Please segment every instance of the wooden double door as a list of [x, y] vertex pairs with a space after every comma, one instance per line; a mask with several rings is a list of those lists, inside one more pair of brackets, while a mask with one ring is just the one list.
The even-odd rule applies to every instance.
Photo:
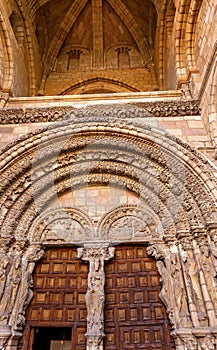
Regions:
[[[105, 293], [105, 331], [104, 350], [129, 350], [146, 349], [165, 350], [176, 349], [170, 335], [169, 325], [165, 308], [159, 297], [161, 287], [155, 261], [147, 255], [145, 246], [132, 245], [116, 246], [115, 257], [106, 264], [105, 269], [106, 278]], [[21, 347], [26, 350], [49, 350], [52, 343], [53, 349], [68, 349], [70, 342], [72, 350], [85, 350], [86, 314], [85, 296], [87, 287], [88, 264], [77, 258], [77, 248], [50, 248], [41, 262], [37, 264], [34, 274], [34, 296], [27, 312], [27, 322]]]

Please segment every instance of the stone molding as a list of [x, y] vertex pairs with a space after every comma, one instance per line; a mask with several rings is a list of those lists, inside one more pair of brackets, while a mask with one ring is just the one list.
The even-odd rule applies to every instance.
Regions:
[[10, 109], [6, 108], [0, 110], [0, 125], [9, 124], [36, 123], [61, 121], [62, 120], [72, 120], [82, 115], [88, 117], [91, 115], [99, 115], [106, 119], [110, 117], [113, 118], [120, 118], [129, 111], [129, 117], [131, 118], [164, 117], [176, 117], [200, 115], [200, 108], [198, 100], [176, 100], [178, 101], [168, 100], [169, 101], [145, 102], [132, 102], [123, 106], [114, 104], [113, 106], [108, 109], [108, 105], [89, 106], [81, 109], [72, 107], [48, 107], [40, 108]]

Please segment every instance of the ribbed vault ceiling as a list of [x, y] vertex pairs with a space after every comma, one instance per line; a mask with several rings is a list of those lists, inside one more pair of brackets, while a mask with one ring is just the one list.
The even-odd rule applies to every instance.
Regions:
[[35, 25], [38, 42], [45, 66], [53, 68], [55, 60], [65, 47], [82, 47], [90, 52], [95, 51], [94, 59], [96, 67], [100, 66], [102, 60], [105, 53], [111, 46], [115, 45], [128, 44], [137, 48], [142, 57], [143, 65], [152, 60], [153, 54], [156, 24], [156, 12], [154, 4], [150, 0], [120, 1], [108, 0], [104, 1], [98, 0], [54, 0], [50, 1], [44, 0], [32, 0], [27, 2]]

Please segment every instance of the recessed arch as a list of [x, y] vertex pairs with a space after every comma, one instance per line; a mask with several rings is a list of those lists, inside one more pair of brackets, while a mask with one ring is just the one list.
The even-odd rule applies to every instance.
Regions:
[[[163, 283], [160, 296], [166, 307], [169, 319], [177, 333], [176, 346], [187, 342], [186, 338], [192, 328], [201, 330], [201, 325], [213, 327], [215, 320], [214, 312], [216, 306], [207, 296], [207, 289], [211, 296], [215, 295], [213, 287], [205, 284], [200, 287], [202, 281], [212, 278], [203, 268], [199, 270], [207, 250], [212, 251], [215, 242], [216, 216], [216, 169], [208, 160], [184, 142], [158, 127], [151, 126], [144, 119], [151, 114], [145, 115], [143, 110], [143, 122], [132, 122], [133, 113], [139, 115], [139, 111], [133, 107], [118, 110], [108, 106], [102, 116], [100, 108], [74, 110], [57, 123], [24, 136], [4, 149], [0, 156], [1, 181], [0, 186], [0, 202], [2, 215], [1, 228], [1, 236], [11, 248], [4, 247], [14, 252], [19, 248], [13, 258], [26, 260], [33, 256], [33, 252], [38, 252], [31, 267], [41, 257], [43, 244], [47, 246], [71, 245], [86, 246], [96, 244], [99, 248], [102, 243], [113, 246], [120, 241], [147, 244], [147, 253], [157, 259], [157, 267]], [[132, 205], [122, 205], [112, 208], [98, 219], [93, 221], [81, 207], [67, 207], [58, 200], [72, 189], [84, 188], [89, 185], [100, 186], [121, 187], [134, 194], [138, 201]], [[22, 313], [22, 325], [20, 325], [16, 309], [8, 318], [12, 331], [17, 329], [21, 330], [26, 318]], [[197, 287], [196, 294], [201, 297], [196, 299], [189, 283], [195, 281]], [[179, 329], [187, 331], [187, 335], [179, 334]], [[129, 236], [121, 237], [124, 232]], [[212, 259], [210, 252], [207, 259]]]
[[[210, 172], [203, 173], [202, 169], [207, 162], [203, 157], [192, 152], [188, 145], [179, 143], [166, 133], [156, 128], [144, 127], [129, 128], [124, 125], [118, 127], [113, 123], [100, 122], [101, 127], [93, 122], [85, 126], [85, 119], [82, 119], [82, 126], [78, 124], [67, 121], [19, 141], [4, 153], [2, 161], [2, 172], [6, 174], [2, 183], [5, 195], [1, 203], [3, 215], [7, 223], [7, 231], [16, 229], [18, 235], [24, 235], [30, 223], [32, 223], [39, 212], [44, 210], [49, 202], [74, 186], [81, 186], [86, 183], [105, 184], [124, 184], [128, 190], [135, 192], [157, 213], [161, 213], [159, 218], [168, 222], [165, 227], [173, 234], [180, 230], [179, 225], [180, 219], [183, 224], [182, 230], [187, 230], [196, 225], [200, 226], [215, 220], [214, 190], [213, 185], [216, 180], [212, 173], [212, 169], [210, 165]], [[16, 162], [20, 164], [17, 172]], [[18, 154], [14, 160], [14, 154]], [[133, 157], [135, 161], [131, 164]], [[13, 181], [13, 186], [9, 185]], [[18, 209], [22, 206], [22, 210]]]
[[58, 95], [64, 95], [74, 93], [72, 94], [76, 94], [101, 93], [105, 92], [106, 93], [107, 91], [115, 93], [116, 92], [137, 92], [139, 91], [135, 88], [123, 82], [105, 78], [100, 77], [96, 77], [96, 78], [89, 79], [85, 81], [81, 81], [74, 84], [74, 85], [67, 88]]

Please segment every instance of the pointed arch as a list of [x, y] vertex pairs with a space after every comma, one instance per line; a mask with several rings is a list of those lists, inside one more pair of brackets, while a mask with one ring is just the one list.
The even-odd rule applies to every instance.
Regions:
[[[58, 94], [61, 95], [71, 94], [71, 92], [79, 94], [82, 93], [88, 93], [89, 90], [93, 91], [94, 87], [94, 85], [98, 84], [103, 83], [103, 88], [105, 91], [120, 92], [138, 92], [138, 90], [132, 86], [129, 85], [123, 82], [101, 77], [96, 77], [94, 78], [83, 81], [83, 80], [74, 83], [74, 85], [71, 85], [63, 91]], [[103, 93], [103, 89], [102, 92], [100, 93]]]

